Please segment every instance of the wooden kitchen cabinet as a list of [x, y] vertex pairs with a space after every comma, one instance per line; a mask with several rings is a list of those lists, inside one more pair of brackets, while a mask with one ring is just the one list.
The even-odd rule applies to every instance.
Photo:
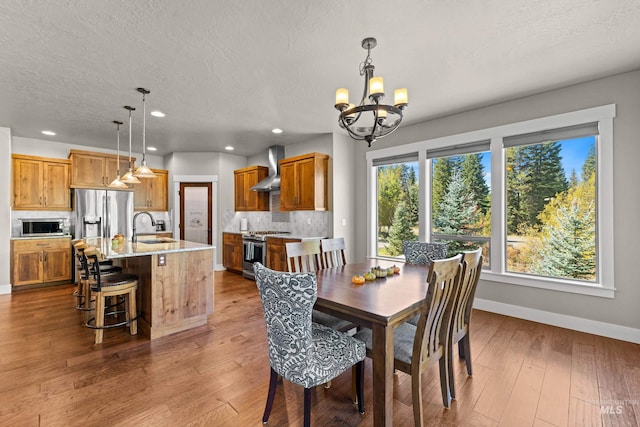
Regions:
[[255, 185], [263, 179], [267, 177], [269, 172], [268, 168], [263, 166], [252, 166], [234, 171], [234, 199], [235, 211], [269, 211], [269, 192], [262, 192], [252, 191], [251, 187]]
[[280, 211], [286, 211], [306, 210], [323, 211], [328, 210], [328, 196], [327, 192], [328, 178], [328, 155], [317, 153], [311, 153], [303, 155], [280, 160], [280, 175], [281, 179], [280, 198]]
[[223, 265], [229, 270], [240, 272], [242, 271], [243, 253], [243, 246], [242, 235], [238, 233], [223, 233]]
[[12, 159], [12, 207], [16, 210], [71, 210], [70, 179], [70, 160], [21, 155], [13, 154]]
[[11, 240], [11, 248], [12, 282], [13, 286], [20, 286], [65, 281], [71, 281], [71, 247], [70, 238], [53, 238], [49, 239]]
[[[117, 155], [104, 153], [93, 152], [71, 149], [69, 156], [72, 165], [71, 184], [71, 188], [107, 188], [110, 183], [115, 179], [118, 171]], [[128, 171], [129, 165], [128, 156], [120, 155], [120, 176], [124, 175]], [[132, 158], [133, 165], [136, 158]]]
[[140, 178], [141, 184], [133, 184], [134, 194], [134, 210], [138, 211], [142, 210], [155, 211], [168, 211], [168, 171], [159, 169], [151, 169], [156, 174], [156, 178]]
[[288, 271], [286, 247], [286, 243], [291, 242], [300, 242], [300, 239], [293, 239], [274, 237], [267, 237], [267, 249], [266, 259], [267, 267], [273, 270], [280, 271]]

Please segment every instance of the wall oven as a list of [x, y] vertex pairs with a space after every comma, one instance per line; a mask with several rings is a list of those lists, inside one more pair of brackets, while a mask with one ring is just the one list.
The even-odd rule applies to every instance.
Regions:
[[266, 239], [263, 240], [258, 237], [248, 236], [243, 236], [243, 269], [242, 273], [244, 277], [255, 281], [253, 266], [254, 262], [259, 262], [264, 265], [266, 264]]

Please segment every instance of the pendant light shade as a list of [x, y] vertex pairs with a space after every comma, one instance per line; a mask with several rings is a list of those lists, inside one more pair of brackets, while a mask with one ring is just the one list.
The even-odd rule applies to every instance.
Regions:
[[138, 92], [142, 93], [143, 114], [143, 155], [140, 167], [134, 172], [134, 176], [138, 178], [157, 178], [154, 172], [147, 166], [146, 161], [146, 115], [145, 96], [151, 92], [143, 88], [137, 88]]
[[129, 116], [129, 166], [128, 171], [119, 179], [123, 182], [127, 184], [138, 184], [141, 182], [133, 175], [132, 154], [132, 118], [131, 114], [135, 109], [134, 107], [128, 106], [123, 107], [128, 110]]
[[120, 151], [119, 146], [120, 148], [120, 126], [124, 122], [117, 121], [113, 121], [117, 126], [117, 172], [116, 177], [108, 186], [109, 188], [118, 189], [128, 189], [126, 183], [122, 182], [120, 178], [120, 162], [119, 157]]

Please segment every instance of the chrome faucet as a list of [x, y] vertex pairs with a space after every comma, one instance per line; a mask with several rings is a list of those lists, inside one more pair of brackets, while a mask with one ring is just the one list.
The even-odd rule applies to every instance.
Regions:
[[152, 215], [147, 211], [141, 211], [137, 213], [136, 213], [133, 218], [133, 228], [132, 243], [137, 243], [136, 220], [137, 218], [140, 214], [145, 214], [149, 216], [151, 220], [151, 225], [154, 226], [156, 225], [155, 221]]

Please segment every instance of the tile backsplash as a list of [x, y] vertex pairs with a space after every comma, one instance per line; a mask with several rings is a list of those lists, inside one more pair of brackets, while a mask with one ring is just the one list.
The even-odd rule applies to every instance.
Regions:
[[[226, 232], [240, 232], [240, 218], [247, 218], [248, 226], [249, 231], [269, 230], [278, 231], [286, 231], [298, 236], [329, 236], [328, 227], [329, 212], [302, 211], [286, 212], [236, 212], [231, 209], [223, 211], [222, 220], [222, 230]], [[282, 214], [286, 214], [287, 222], [280, 221]]]

